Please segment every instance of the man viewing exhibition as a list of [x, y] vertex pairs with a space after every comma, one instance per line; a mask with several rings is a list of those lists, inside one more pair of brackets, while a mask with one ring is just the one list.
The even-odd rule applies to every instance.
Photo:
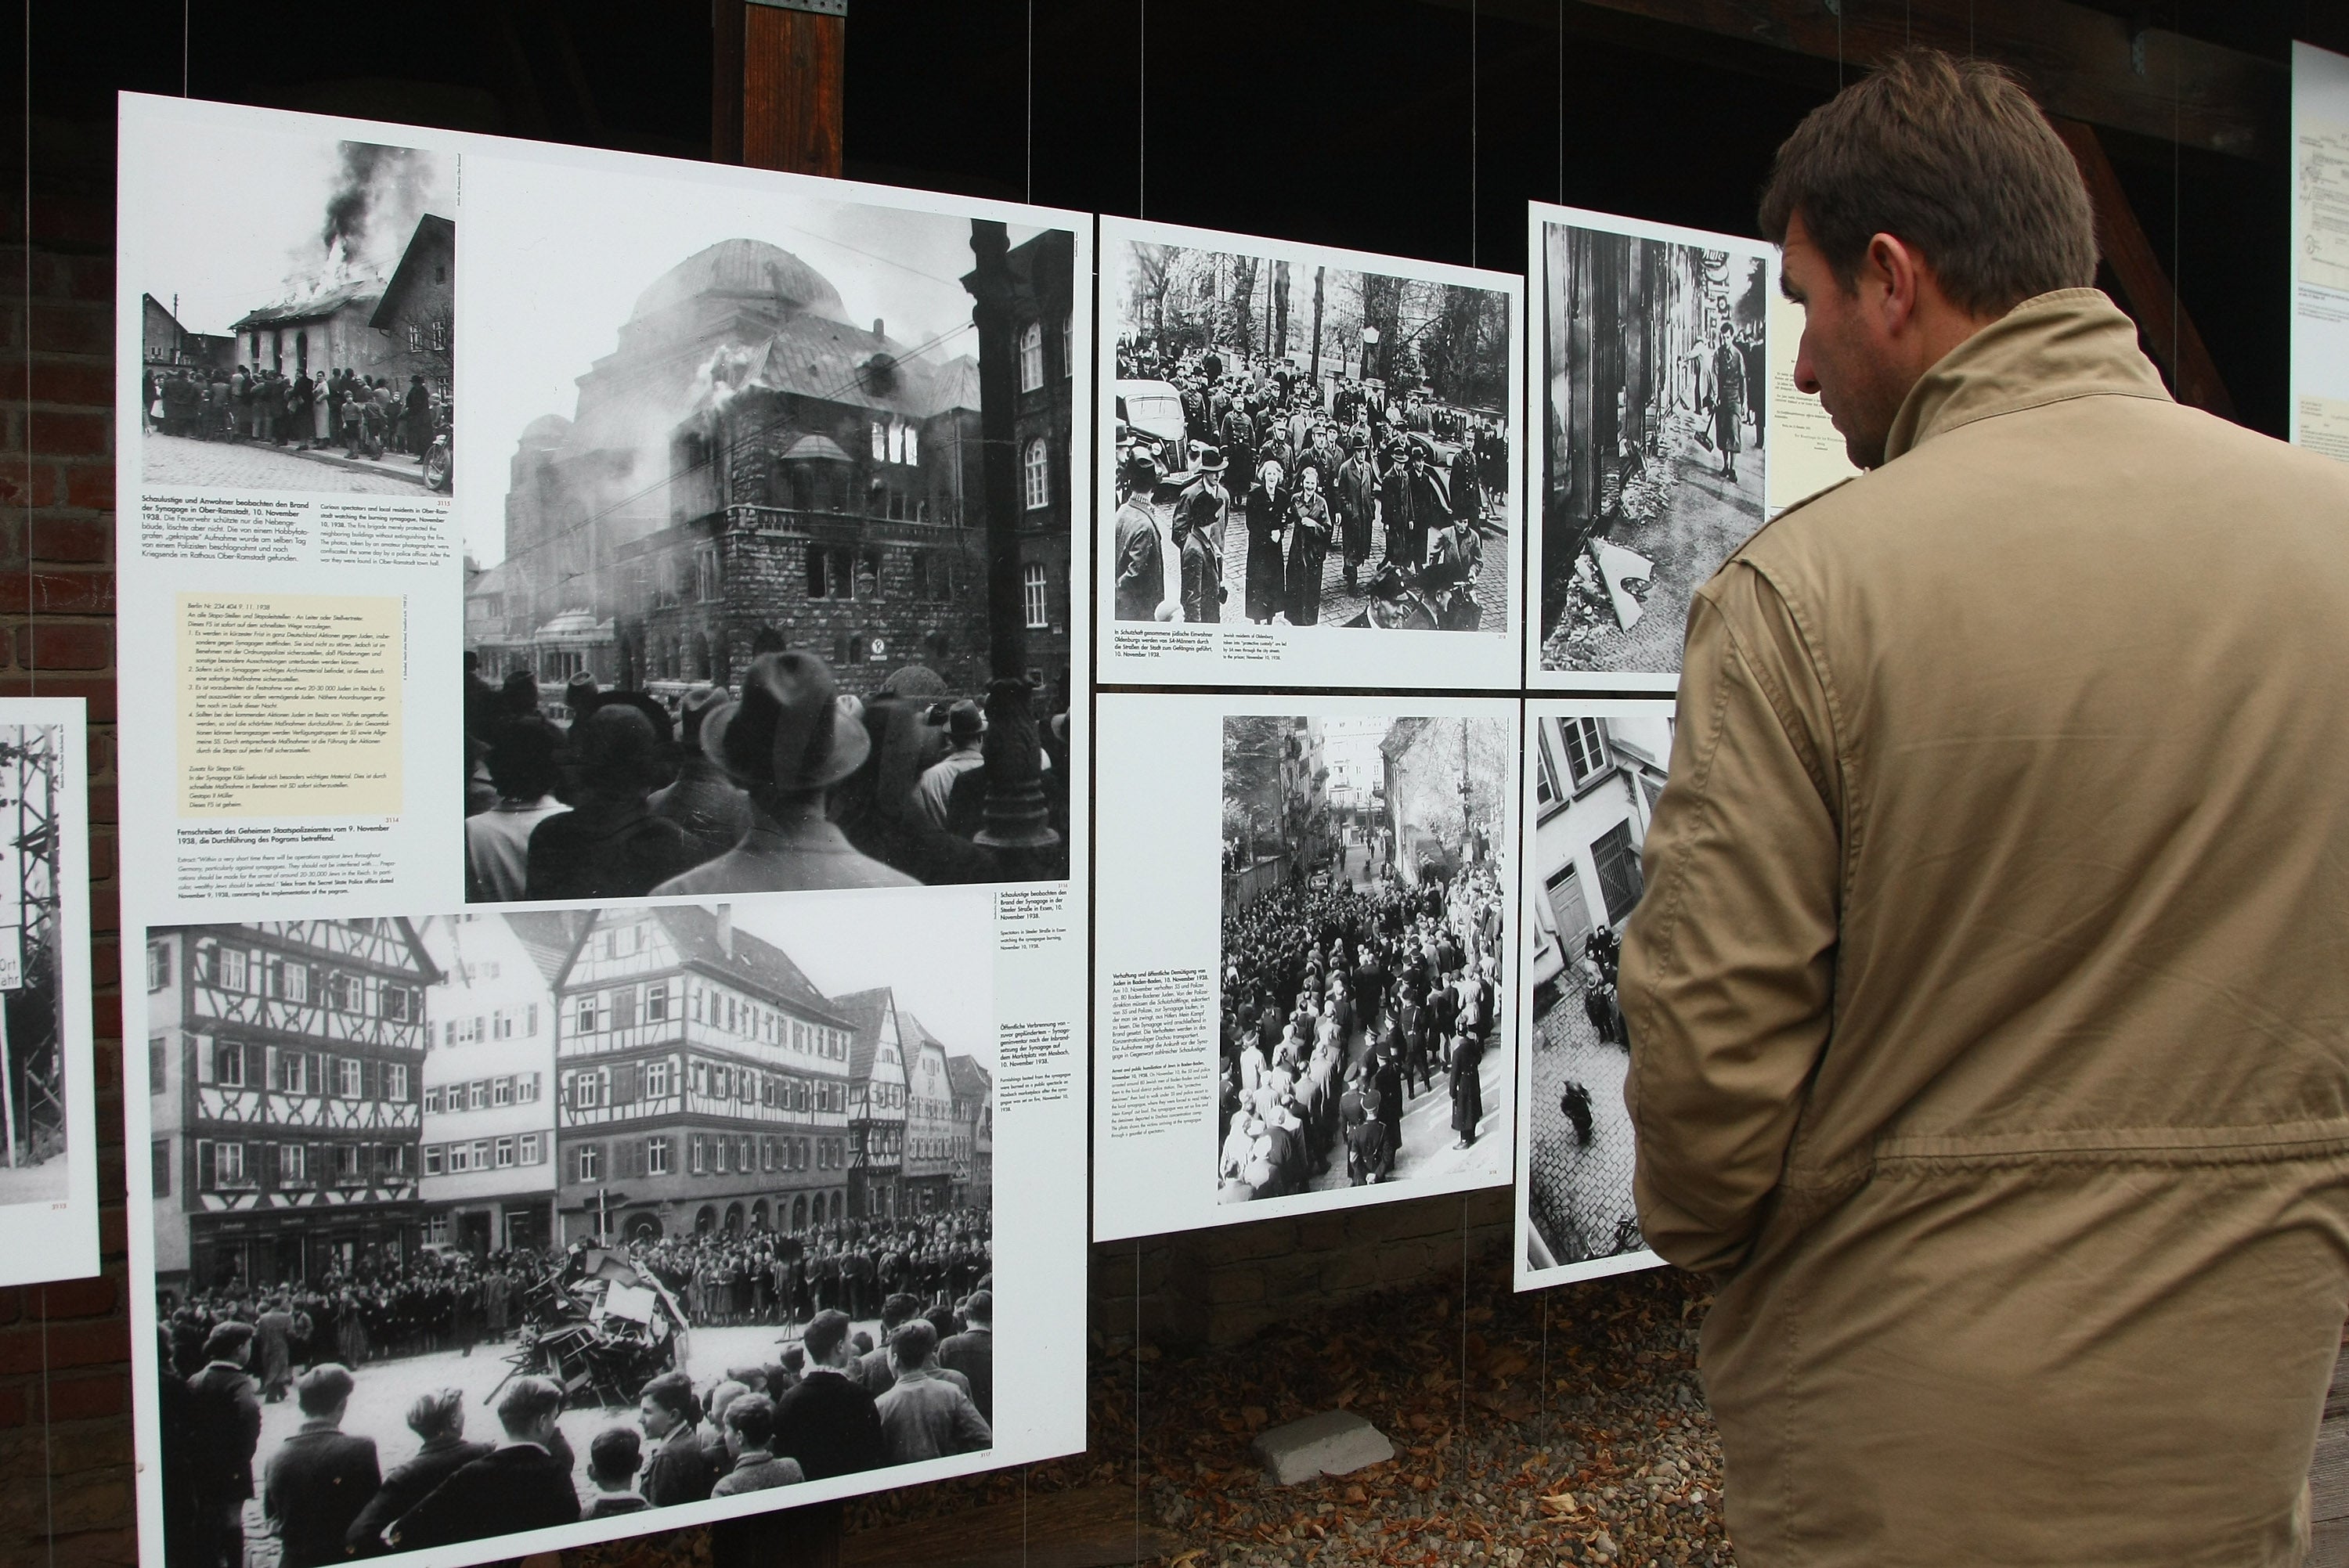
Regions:
[[1729, 1530], [1742, 1565], [2292, 1563], [2306, 1549], [2311, 1450], [2349, 1302], [2349, 472], [2172, 401], [2127, 317], [2093, 287], [2096, 256], [2089, 197], [2066, 148], [2021, 88], [1994, 67], [1909, 51], [1809, 116], [1778, 153], [1761, 213], [1806, 318], [1796, 382], [1820, 399], [1864, 474], [1766, 525], [1700, 592], [1689, 618], [1675, 754], [1645, 847], [1649, 885], [1622, 948], [1640, 1222], [1658, 1253], [1721, 1278], [1701, 1363], [1724, 1444]]

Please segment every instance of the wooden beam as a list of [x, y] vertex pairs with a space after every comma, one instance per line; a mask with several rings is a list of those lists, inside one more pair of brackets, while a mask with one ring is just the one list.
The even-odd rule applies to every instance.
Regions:
[[1998, 61], [2017, 71], [2051, 113], [2168, 141], [2265, 163], [2281, 164], [2287, 157], [2288, 67], [2282, 63], [2116, 16], [2068, 0], [1908, 0], [1901, 5], [1849, 0], [1424, 0], [1553, 31], [1563, 18], [1568, 31], [1720, 66], [1742, 59], [1764, 71], [1773, 54], [1791, 67], [1781, 73], [1809, 87], [1822, 81], [1817, 61], [1856, 70], [1911, 41]]
[[746, 165], [838, 178], [842, 172], [845, 18], [842, 16], [734, 0], [742, 21], [740, 87], [740, 161]]
[[2171, 280], [2132, 208], [2096, 129], [2082, 121], [2058, 118], [2054, 123], [2078, 163], [2095, 207], [2097, 244], [2126, 297], [2123, 304], [2144, 335], [2156, 360], [2168, 372], [2174, 395], [2181, 401], [2230, 419], [2235, 418], [2233, 402], [2192, 319], [2178, 299]]

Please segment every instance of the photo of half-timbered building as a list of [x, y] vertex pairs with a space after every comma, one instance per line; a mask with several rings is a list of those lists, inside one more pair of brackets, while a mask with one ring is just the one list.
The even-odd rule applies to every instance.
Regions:
[[149, 934], [147, 1005], [157, 1271], [160, 1282], [196, 1287], [305, 1280], [411, 1253], [417, 1245], [419, 1098], [426, 1038], [425, 992], [440, 977], [410, 923], [395, 918], [157, 928]]
[[638, 1243], [682, 1234], [796, 1229], [848, 1216], [849, 1066], [854, 1023], [775, 945], [733, 926], [731, 909], [683, 906], [602, 913], [585, 930], [558, 985], [558, 1209], [564, 1240], [599, 1236]]

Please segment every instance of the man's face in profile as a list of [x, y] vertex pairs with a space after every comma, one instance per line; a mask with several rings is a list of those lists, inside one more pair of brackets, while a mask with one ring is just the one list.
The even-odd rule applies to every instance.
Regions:
[[1864, 263], [1847, 289], [1810, 239], [1798, 211], [1790, 220], [1782, 252], [1781, 291], [1804, 309], [1805, 321], [1794, 377], [1797, 389], [1817, 397], [1845, 442], [1849, 461], [1865, 470], [1882, 464], [1889, 430], [1909, 387], [1896, 368], [1881, 327], [1883, 286]]

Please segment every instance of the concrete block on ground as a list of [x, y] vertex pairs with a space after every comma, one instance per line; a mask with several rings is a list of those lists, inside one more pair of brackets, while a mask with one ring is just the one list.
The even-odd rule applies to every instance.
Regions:
[[1294, 1485], [1324, 1475], [1341, 1475], [1393, 1459], [1395, 1451], [1388, 1439], [1367, 1420], [1349, 1410], [1339, 1409], [1318, 1414], [1258, 1434], [1251, 1445], [1252, 1452], [1265, 1464], [1269, 1479], [1278, 1485]]

